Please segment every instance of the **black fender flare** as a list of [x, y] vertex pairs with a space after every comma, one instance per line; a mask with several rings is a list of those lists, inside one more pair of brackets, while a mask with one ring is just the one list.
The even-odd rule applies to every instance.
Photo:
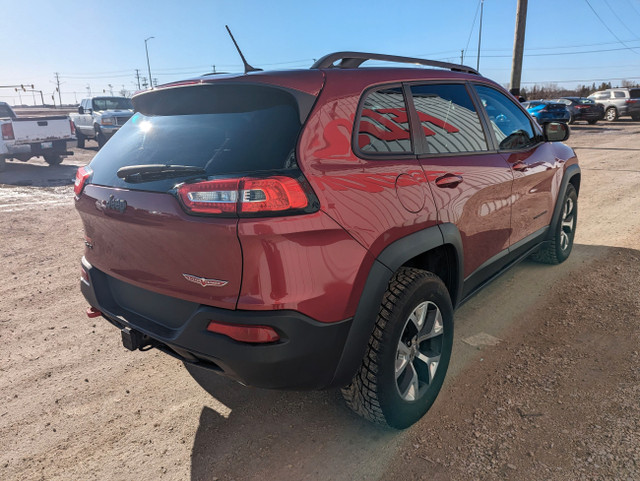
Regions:
[[460, 232], [453, 223], [443, 223], [411, 234], [400, 239], [387, 246], [374, 261], [368, 276], [345, 343], [342, 355], [330, 386], [345, 386], [349, 383], [357, 371], [365, 354], [367, 345], [375, 324], [379, 308], [390, 281], [397, 270], [409, 260], [434, 248], [449, 244], [453, 247], [455, 253], [456, 273], [454, 292], [452, 292], [452, 302], [455, 307], [459, 302], [462, 295], [463, 273], [463, 252]]
[[556, 201], [553, 215], [550, 223], [550, 227], [547, 236], [547, 240], [553, 239], [555, 232], [554, 226], [556, 226], [559, 220], [563, 207], [563, 200], [566, 193], [567, 187], [571, 179], [577, 175], [581, 175], [581, 169], [576, 163], [567, 167], [564, 173], [563, 177]]

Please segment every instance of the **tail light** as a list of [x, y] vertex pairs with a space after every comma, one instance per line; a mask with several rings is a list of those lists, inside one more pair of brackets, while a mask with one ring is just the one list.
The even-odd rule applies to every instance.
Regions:
[[266, 326], [247, 325], [235, 324], [228, 324], [211, 320], [207, 328], [208, 331], [224, 335], [239, 342], [252, 343], [269, 343], [278, 341], [280, 337], [276, 331], [272, 327]]
[[71, 130], [71, 134], [74, 135], [76, 134], [76, 131], [75, 126], [72, 120], [69, 120]]
[[2, 124], [1, 128], [2, 136], [3, 140], [13, 140], [15, 139], [13, 127], [11, 123], [4, 123], [6, 124]]
[[628, 99], [624, 101], [626, 102], [624, 103], [628, 104], [632, 104], [638, 102], [638, 99]]
[[252, 216], [259, 215], [297, 213], [309, 212], [318, 208], [313, 206], [315, 197], [310, 187], [291, 177], [283, 176], [273, 176], [265, 178], [244, 178], [211, 180], [188, 184], [183, 184], [177, 189], [177, 193], [186, 210], [195, 214]]
[[80, 196], [87, 180], [93, 172], [91, 168], [87, 166], [78, 168], [76, 175], [74, 186], [74, 192], [77, 197]]

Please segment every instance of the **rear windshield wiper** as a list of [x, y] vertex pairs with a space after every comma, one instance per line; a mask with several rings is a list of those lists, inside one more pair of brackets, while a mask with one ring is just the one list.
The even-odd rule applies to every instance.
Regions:
[[181, 165], [157, 164], [149, 164], [147, 165], [137, 165], [122, 167], [117, 172], [117, 177], [124, 179], [125, 182], [132, 183], [137, 183], [148, 182], [170, 178], [194, 175], [206, 175], [206, 169], [197, 166]]

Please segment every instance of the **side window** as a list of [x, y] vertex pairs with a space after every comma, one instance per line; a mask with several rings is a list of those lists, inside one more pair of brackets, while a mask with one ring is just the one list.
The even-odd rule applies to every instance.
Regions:
[[429, 153], [457, 153], [487, 151], [488, 145], [476, 110], [464, 85], [460, 84], [428, 84], [424, 85], [411, 86], [412, 97], [421, 125], [421, 131], [425, 135]]
[[523, 149], [531, 146], [537, 143], [538, 139], [528, 116], [523, 112], [507, 97], [495, 89], [484, 86], [476, 85], [475, 88], [487, 113], [491, 125], [501, 150]]
[[596, 94], [596, 100], [602, 100], [607, 99], [610, 97], [610, 93], [608, 92], [603, 92]]
[[625, 93], [621, 91], [614, 91], [613, 94], [614, 98], [625, 98]]
[[401, 86], [370, 91], [366, 96], [362, 106], [362, 111], [358, 127], [358, 145], [361, 152], [371, 154], [406, 153], [412, 152], [410, 129], [406, 105]]

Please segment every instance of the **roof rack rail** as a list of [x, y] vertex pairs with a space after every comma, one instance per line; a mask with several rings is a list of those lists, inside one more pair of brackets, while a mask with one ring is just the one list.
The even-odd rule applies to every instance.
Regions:
[[[479, 75], [479, 71], [463, 65], [433, 60], [381, 54], [357, 52], [336, 52], [324, 56], [318, 60], [312, 65], [311, 69], [337, 68], [346, 69], [358, 68], [363, 63], [368, 60], [377, 60], [390, 62], [416, 64], [427, 66], [437, 67], [454, 71], [462, 72]], [[337, 60], [341, 62], [336, 64]]]

